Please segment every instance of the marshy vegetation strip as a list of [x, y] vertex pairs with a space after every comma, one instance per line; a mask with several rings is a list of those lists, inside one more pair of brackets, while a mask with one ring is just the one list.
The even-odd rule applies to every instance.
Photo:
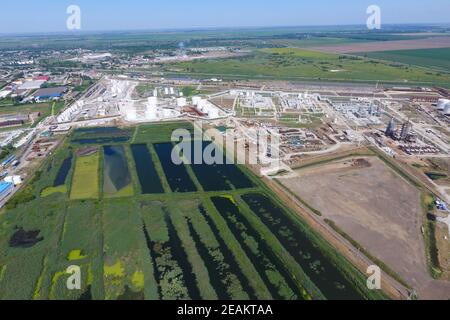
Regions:
[[192, 268], [192, 273], [195, 274], [196, 282], [201, 298], [206, 300], [217, 299], [217, 296], [215, 291], [211, 284], [211, 277], [209, 276], [204, 262], [205, 258], [198, 253], [197, 244], [194, 240], [185, 216], [181, 210], [174, 206], [169, 209], [172, 223], [181, 242], [182, 247], [186, 253], [188, 261]]
[[[241, 276], [241, 281], [249, 281], [247, 285], [243, 284], [243, 286], [250, 290], [250, 298], [252, 298], [252, 292], [255, 292], [254, 296], [261, 300], [271, 299], [271, 295], [260, 276], [243, 250], [240, 244], [228, 228], [226, 222], [217, 210], [209, 198], [203, 198], [202, 202], [207, 213], [205, 217], [211, 229], [217, 236], [217, 238], [224, 248], [228, 247], [238, 264], [242, 270], [243, 276]], [[248, 280], [242, 280], [246, 278]], [[251, 290], [249, 286], [249, 285], [251, 285]]]

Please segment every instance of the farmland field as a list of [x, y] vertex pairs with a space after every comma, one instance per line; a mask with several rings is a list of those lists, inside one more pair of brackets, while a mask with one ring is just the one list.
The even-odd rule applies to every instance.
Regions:
[[78, 157], [76, 161], [73, 181], [71, 191], [71, 199], [81, 199], [98, 198], [99, 194], [98, 189], [99, 188], [98, 181], [98, 172], [100, 155], [99, 151], [94, 154], [89, 156], [82, 157]]
[[365, 56], [372, 58], [391, 61], [400, 63], [447, 71], [450, 71], [450, 59], [447, 57], [450, 57], [450, 48], [438, 48], [436, 49], [428, 49], [406, 50], [388, 51], [378, 52], [360, 53], [359, 55]]
[[15, 113], [26, 115], [36, 112], [40, 113], [40, 115], [35, 123], [35, 124], [44, 118], [51, 115], [52, 109], [59, 110], [64, 106], [64, 102], [50, 103], [51, 102], [45, 103], [40, 103], [18, 104], [13, 104], [12, 100], [8, 99], [2, 99], [0, 102], [0, 115], [17, 114]]
[[[385, 299], [383, 292], [367, 290], [365, 276], [354, 267], [283, 204], [273, 194], [260, 180], [244, 167], [229, 165], [219, 165], [212, 167], [207, 181], [198, 168], [184, 164], [167, 166], [168, 132], [161, 132], [160, 127], [145, 126], [134, 129], [133, 138], [141, 144], [116, 142], [113, 149], [109, 144], [95, 143], [88, 147], [72, 142], [70, 137], [59, 151], [42, 166], [48, 171], [34, 180], [29, 186], [35, 197], [0, 215], [0, 299], [97, 299], [120, 300], [233, 299], [283, 300], [336, 299]], [[68, 290], [65, 284], [69, 278], [67, 266], [79, 266], [82, 274], [82, 290]], [[124, 175], [135, 193], [117, 193], [112, 197], [108, 196], [111, 187], [116, 190], [124, 186], [114, 184], [116, 171]], [[41, 196], [42, 191], [54, 187], [56, 177], [70, 192], [55, 192]], [[98, 130], [95, 139], [103, 142], [102, 132], [114, 140], [114, 130]], [[227, 182], [214, 184], [214, 179], [222, 180], [224, 176]], [[83, 135], [87, 132], [75, 132], [74, 136]], [[74, 161], [67, 161], [73, 153]], [[204, 149], [210, 142], [203, 142]], [[123, 131], [116, 131], [120, 137]]]
[[289, 48], [281, 48], [279, 49], [264, 49], [256, 51], [251, 56], [233, 59], [211, 60], [179, 63], [169, 66], [168, 70], [175, 68], [188, 74], [226, 76], [246, 78], [273, 78], [291, 80], [332, 80], [365, 81], [408, 82], [439, 84], [450, 87], [450, 74], [441, 74], [421, 68], [407, 66], [398, 64], [360, 57]]

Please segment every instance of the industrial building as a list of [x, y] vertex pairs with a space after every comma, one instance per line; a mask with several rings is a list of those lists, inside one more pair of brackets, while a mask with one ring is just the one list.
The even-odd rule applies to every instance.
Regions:
[[408, 121], [402, 125], [402, 127], [400, 133], [400, 140], [407, 140], [407, 139], [410, 135], [410, 134], [412, 127], [411, 123]]
[[9, 96], [12, 92], [12, 90], [8, 90], [7, 89], [0, 91], [0, 99], [3, 99]]
[[409, 121], [404, 122], [399, 130], [396, 127], [395, 119], [393, 117], [390, 122], [388, 124], [387, 128], [385, 132], [386, 136], [399, 141], [416, 142], [417, 138], [417, 135], [412, 131], [413, 127], [411, 122]]
[[15, 155], [11, 155], [0, 164], [1, 167], [4, 168], [11, 163], [16, 159], [16, 156]]
[[25, 124], [29, 119], [28, 115], [23, 115], [17, 114], [15, 115], [4, 115], [0, 116], [0, 127], [20, 126]]
[[29, 90], [38, 89], [47, 81], [43, 80], [30, 80], [32, 81], [27, 81], [20, 85], [19, 85], [18, 89], [21, 90]]
[[57, 99], [61, 98], [66, 91], [67, 91], [67, 87], [55, 87], [53, 88], [45, 88], [37, 90], [33, 95], [33, 99], [41, 101]]
[[21, 185], [23, 182], [23, 180], [21, 176], [15, 175], [13, 176], [8, 176], [4, 178], [4, 182], [6, 183], [10, 183], [14, 185], [15, 186]]
[[383, 113], [382, 103], [376, 100], [363, 98], [352, 98], [332, 97], [328, 97], [327, 100], [334, 110], [338, 112], [343, 115], [346, 119], [352, 121], [354, 125], [360, 126], [375, 125], [379, 125], [382, 123], [380, 119]]
[[386, 136], [391, 137], [395, 134], [396, 130], [396, 125], [395, 120], [396, 119], [392, 118], [387, 127], [387, 128], [385, 132]]

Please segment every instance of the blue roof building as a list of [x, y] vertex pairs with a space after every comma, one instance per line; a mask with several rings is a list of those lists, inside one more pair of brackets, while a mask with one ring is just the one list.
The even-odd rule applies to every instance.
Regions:
[[62, 97], [65, 92], [67, 91], [67, 87], [56, 87], [52, 88], [45, 88], [37, 90], [33, 95], [33, 98], [37, 100], [47, 100], [56, 99]]
[[16, 159], [16, 156], [14, 155], [12, 155], [10, 156], [1, 163], [1, 166], [4, 167], [8, 165], [10, 163]]
[[7, 197], [10, 194], [14, 187], [14, 184], [7, 182], [0, 182], [0, 201], [1, 201]]

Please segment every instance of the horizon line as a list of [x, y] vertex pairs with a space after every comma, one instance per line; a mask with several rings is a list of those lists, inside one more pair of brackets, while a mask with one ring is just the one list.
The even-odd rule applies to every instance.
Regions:
[[[57, 35], [74, 35], [102, 33], [138, 32], [151, 32], [155, 33], [174, 32], [208, 31], [211, 30], [234, 30], [257, 29], [272, 29], [295, 28], [309, 28], [332, 27], [361, 27], [366, 29], [366, 24], [318, 24], [316, 25], [284, 25], [262, 26], [225, 26], [203, 27], [195, 27], [157, 28], [115, 29], [94, 29], [70, 31], [71, 30], [47, 31], [40, 31], [34, 32], [30, 31], [20, 32], [0, 32], [0, 37], [9, 36], [34, 36]], [[450, 22], [412, 22], [408, 23], [384, 23], [383, 26], [446, 26], [450, 27]], [[367, 31], [376, 33], [377, 32], [383, 32], [383, 28], [379, 30], [367, 30]]]

